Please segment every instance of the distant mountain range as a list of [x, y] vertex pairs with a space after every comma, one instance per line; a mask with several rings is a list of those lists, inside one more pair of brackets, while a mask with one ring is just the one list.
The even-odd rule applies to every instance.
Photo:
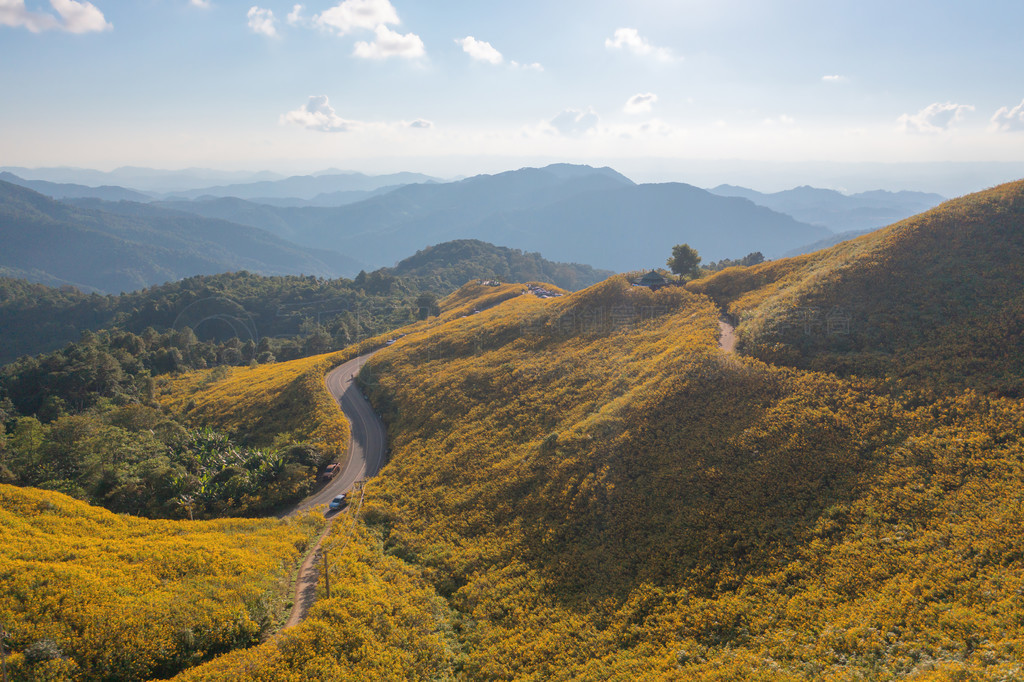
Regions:
[[0, 169], [27, 180], [36, 180], [62, 184], [78, 184], [91, 186], [114, 185], [158, 194], [223, 184], [244, 183], [285, 179], [284, 175], [268, 172], [235, 172], [193, 168], [178, 170], [166, 170], [136, 167], [121, 167], [111, 171], [102, 171], [69, 167], [43, 168], [8, 167]]
[[119, 186], [104, 185], [95, 187], [71, 183], [58, 183], [41, 180], [27, 180], [8, 172], [0, 172], [0, 181], [28, 188], [47, 196], [59, 200], [85, 198], [95, 198], [110, 201], [123, 201], [148, 202], [154, 200], [152, 195], [139, 192]]
[[581, 262], [617, 271], [662, 266], [674, 244], [685, 242], [697, 248], [706, 259], [737, 257], [756, 250], [770, 257], [832, 234], [828, 229], [806, 224], [741, 199], [720, 197], [686, 184], [638, 185], [612, 169], [558, 164], [539, 169], [527, 168], [494, 175], [481, 175], [457, 182], [408, 185], [356, 203], [330, 208], [268, 206], [229, 198], [184, 202], [162, 202], [163, 206], [258, 227], [308, 247], [340, 250], [375, 267], [391, 265], [410, 251], [457, 239], [475, 239], [541, 253], [556, 260]]
[[267, 274], [306, 274], [330, 277], [357, 272], [360, 264], [345, 256], [296, 246], [264, 230], [132, 202], [104, 202], [90, 198], [75, 206], [53, 200], [26, 188], [0, 181], [0, 268], [3, 274], [49, 284], [71, 284], [85, 289], [109, 292], [128, 291], [192, 275], [244, 270]]
[[362, 198], [383, 188], [419, 183], [438, 182], [437, 178], [417, 173], [402, 172], [388, 175], [370, 176], [359, 173], [345, 173], [321, 175], [295, 176], [284, 179], [207, 187], [172, 193], [169, 199], [193, 199], [203, 197], [232, 197], [252, 200], [275, 199], [292, 199], [309, 200], [332, 196], [356, 196]]
[[835, 232], [866, 231], [881, 228], [932, 208], [946, 199], [938, 194], [905, 191], [893, 192], [879, 190], [846, 195], [834, 190], [822, 189], [805, 186], [769, 194], [731, 185], [720, 185], [708, 191], [720, 196], [739, 197], [747, 199], [754, 203], [791, 216], [800, 221], [826, 227]]
[[[200, 217], [178, 235], [222, 234], [226, 223], [257, 230], [241, 240], [278, 238], [277, 247], [313, 260], [292, 263], [311, 272], [345, 274], [393, 265], [415, 251], [452, 240], [477, 240], [616, 271], [662, 266], [673, 245], [686, 242], [698, 250], [706, 262], [761, 252], [769, 258], [813, 251], [926, 210], [943, 200], [939, 195], [916, 192], [867, 192], [847, 196], [835, 191], [805, 187], [769, 194], [725, 184], [708, 191], [684, 183], [638, 184], [610, 168], [557, 164], [447, 182], [412, 172], [373, 176], [335, 170], [286, 178], [265, 174], [227, 174], [201, 170], [171, 171], [125, 168], [107, 173], [69, 169], [12, 169], [37, 176], [28, 180], [12, 172], [0, 173], [0, 178], [87, 209], [139, 221], [160, 221], [166, 231], [186, 214]], [[224, 242], [218, 249], [184, 249], [204, 262], [246, 263], [259, 272], [296, 272], [281, 261], [268, 262], [248, 255], [237, 259]], [[135, 189], [109, 184], [95, 186], [57, 181], [71, 178], [142, 183]], [[141, 189], [191, 183], [173, 191]], [[229, 182], [209, 184], [218, 177]]]

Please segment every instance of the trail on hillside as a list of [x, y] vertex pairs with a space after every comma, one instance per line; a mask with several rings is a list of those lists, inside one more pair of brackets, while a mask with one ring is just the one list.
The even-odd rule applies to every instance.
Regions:
[[735, 332], [735, 328], [723, 318], [719, 318], [720, 333], [719, 344], [720, 349], [729, 353], [734, 353], [738, 339]]
[[[355, 379], [363, 365], [375, 353], [369, 353], [358, 357], [334, 369], [325, 376], [325, 384], [350, 423], [350, 441], [342, 471], [325, 487], [301, 501], [281, 516], [291, 516], [329, 502], [337, 495], [350, 490], [356, 482], [376, 475], [386, 460], [386, 436], [383, 424], [358, 388]], [[327, 525], [300, 568], [297, 578], [290, 617], [282, 629], [293, 627], [303, 621], [316, 598], [322, 544], [329, 534], [337, 514], [329, 514]]]

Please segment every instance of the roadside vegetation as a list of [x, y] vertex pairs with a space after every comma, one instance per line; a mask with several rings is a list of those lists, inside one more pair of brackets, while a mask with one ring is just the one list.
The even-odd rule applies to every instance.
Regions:
[[[174, 678], [176, 682], [235, 679], [266, 680], [304, 679], [332, 681], [381, 680], [393, 681], [454, 679], [462, 663], [457, 634], [459, 619], [442, 597], [437, 595], [421, 569], [382, 553], [380, 540], [360, 525], [341, 551], [331, 552], [331, 599], [322, 591], [304, 623], [255, 648], [234, 652], [189, 670]], [[350, 530], [348, 523], [335, 523], [326, 545], [335, 547]]]

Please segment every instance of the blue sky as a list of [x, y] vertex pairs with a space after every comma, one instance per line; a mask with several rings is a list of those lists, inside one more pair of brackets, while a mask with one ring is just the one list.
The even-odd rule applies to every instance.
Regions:
[[681, 161], [743, 160], [753, 162], [1024, 162], [1023, 2], [987, 1], [658, 0], [534, 2], [358, 0], [339, 2], [231, 2], [219, 0], [0, 0], [0, 165], [181, 168], [190, 166], [299, 172], [331, 167], [377, 172], [416, 170], [445, 176], [557, 161], [671, 169]]

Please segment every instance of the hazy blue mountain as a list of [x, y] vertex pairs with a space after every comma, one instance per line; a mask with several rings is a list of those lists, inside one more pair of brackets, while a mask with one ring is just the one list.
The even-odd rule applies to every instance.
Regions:
[[245, 183], [283, 179], [284, 175], [268, 172], [230, 171], [196, 168], [177, 170], [167, 170], [125, 166], [111, 171], [102, 171], [68, 167], [46, 168], [0, 167], [0, 171], [7, 171], [27, 180], [40, 180], [58, 183], [80, 184], [89, 186], [114, 185], [145, 192], [163, 193], [193, 189], [199, 187], [224, 184]]
[[6, 182], [28, 188], [55, 199], [97, 198], [108, 201], [124, 201], [147, 202], [152, 200], [152, 196], [132, 190], [117, 186], [106, 185], [95, 187], [71, 183], [56, 183], [39, 180], [27, 180], [8, 172], [0, 172], [0, 181]]
[[18, 185], [0, 182], [0, 268], [5, 268], [7, 273], [40, 282], [72, 284], [96, 290], [112, 292], [131, 290], [192, 275], [244, 270], [266, 274], [306, 274], [324, 276], [355, 273], [360, 264], [350, 258], [301, 248], [263, 230], [131, 202], [110, 203], [93, 199], [79, 200], [76, 205], [60, 202]]
[[708, 260], [739, 257], [756, 250], [770, 257], [832, 234], [828, 229], [806, 224], [741, 199], [725, 198], [685, 184], [638, 185], [612, 169], [558, 164], [542, 168], [528, 168], [492, 175], [479, 175], [458, 182], [408, 185], [363, 201], [335, 208], [265, 206], [233, 199], [162, 204], [265, 229], [304, 246], [340, 250], [374, 267], [389, 266], [413, 250], [452, 240], [477, 239], [528, 251], [539, 251], [556, 260], [587, 263], [614, 271], [662, 266], [675, 243], [688, 242]]
[[503, 213], [481, 224], [482, 238], [542, 252], [552, 259], [570, 259], [620, 271], [663, 266], [674, 244], [687, 243], [696, 248], [706, 261], [735, 258], [758, 250], [771, 259], [795, 246], [829, 236], [829, 230], [800, 222], [790, 217], [737, 198], [718, 197], [696, 187], [680, 183], [638, 185], [578, 195], [532, 209]]
[[369, 192], [383, 187], [436, 181], [436, 179], [423, 174], [406, 172], [376, 176], [372, 176], [354, 172], [347, 173], [295, 176], [279, 180], [204, 187], [173, 193], [165, 199], [193, 199], [201, 197], [233, 197], [245, 199], [280, 198], [312, 199], [317, 196], [339, 192]]
[[837, 191], [803, 186], [781, 192], [765, 194], [747, 188], [730, 185], [720, 185], [708, 191], [720, 196], [741, 197], [776, 211], [790, 215], [800, 221], [827, 227], [835, 232], [864, 231], [880, 228], [930, 209], [946, 199], [938, 194], [905, 191], [893, 192], [878, 190], [849, 195], [845, 195]]
[[[304, 199], [292, 197], [259, 197], [249, 200], [255, 203], [279, 207], [334, 207], [350, 204], [393, 191], [405, 185], [389, 185], [372, 190], [354, 190], [348, 191], [344, 190], [319, 194], [311, 199]], [[202, 201], [211, 199], [201, 197], [193, 201]]]

